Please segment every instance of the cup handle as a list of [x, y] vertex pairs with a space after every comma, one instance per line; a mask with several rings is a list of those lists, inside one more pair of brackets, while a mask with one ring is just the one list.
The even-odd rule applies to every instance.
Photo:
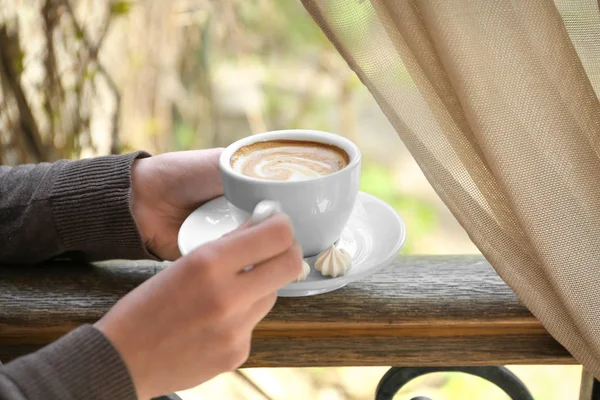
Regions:
[[275, 213], [281, 212], [281, 206], [279, 202], [267, 200], [263, 200], [256, 205], [252, 213], [251, 218], [251, 224], [255, 225], [259, 224]]

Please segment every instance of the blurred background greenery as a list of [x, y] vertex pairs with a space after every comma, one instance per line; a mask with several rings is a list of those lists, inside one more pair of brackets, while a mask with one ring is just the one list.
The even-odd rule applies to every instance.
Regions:
[[[435, 194], [374, 100], [302, 7], [299, 0], [0, 0], [0, 163], [11, 165], [68, 158], [72, 159], [144, 149], [156, 154], [169, 151], [224, 146], [241, 137], [269, 130], [296, 128], [320, 129], [341, 134], [358, 143], [364, 155], [361, 189], [385, 200], [395, 208], [406, 221], [409, 233], [404, 254], [461, 254], [478, 252], [451, 214]], [[273, 399], [370, 399], [385, 368], [311, 368], [307, 369], [253, 369], [244, 372]], [[405, 400], [419, 393], [436, 399], [504, 399], [483, 381], [453, 373], [423, 377], [396, 397]], [[514, 367], [514, 371], [524, 379], [539, 400], [576, 398], [580, 367]], [[186, 399], [264, 399], [238, 375], [226, 374], [181, 395]], [[347, 20], [343, 23], [361, 23], [365, 21]], [[397, 73], [402, 80], [411, 78]]]

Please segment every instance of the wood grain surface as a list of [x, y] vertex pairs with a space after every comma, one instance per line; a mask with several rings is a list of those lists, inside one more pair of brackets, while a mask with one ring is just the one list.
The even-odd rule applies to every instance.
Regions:
[[[483, 365], [574, 363], [573, 359], [545, 330], [520, 302], [481, 256], [457, 256], [453, 257], [400, 257], [396, 262], [375, 275], [334, 292], [306, 298], [281, 298], [271, 313], [255, 330], [252, 353], [246, 367], [361, 366], [376, 365], [450, 365], [454, 366]], [[0, 360], [6, 361], [34, 350], [52, 341], [79, 325], [96, 321], [121, 297], [167, 265], [149, 261], [112, 261], [93, 265], [50, 264], [31, 267], [6, 265], [0, 267]]]

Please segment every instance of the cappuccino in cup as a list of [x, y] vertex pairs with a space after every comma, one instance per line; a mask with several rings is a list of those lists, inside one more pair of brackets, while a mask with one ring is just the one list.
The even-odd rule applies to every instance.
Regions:
[[240, 224], [249, 218], [256, 206], [263, 201], [276, 202], [289, 217], [293, 225], [295, 237], [301, 246], [305, 257], [313, 256], [328, 248], [338, 240], [353, 210], [359, 187], [361, 164], [361, 155], [357, 146], [346, 138], [330, 133], [311, 130], [285, 130], [252, 135], [229, 145], [221, 155], [219, 165], [224, 194], [228, 202], [230, 212], [235, 221]]
[[231, 166], [233, 170], [244, 175], [260, 179], [283, 181], [297, 181], [317, 178], [331, 174], [340, 170], [348, 165], [349, 157], [345, 151], [333, 145], [310, 141], [286, 140], [273, 140], [253, 143], [242, 147], [235, 152], [231, 158]]

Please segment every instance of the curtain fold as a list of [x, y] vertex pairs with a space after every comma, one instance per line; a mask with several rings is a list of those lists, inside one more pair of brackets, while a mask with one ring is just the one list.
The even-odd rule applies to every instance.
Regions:
[[595, 0], [439, 0], [302, 0], [308, 11], [370, 91], [422, 169], [429, 181], [492, 265], [551, 334], [580, 362], [600, 379], [600, 181], [600, 103], [596, 94], [600, 88], [600, 11]]

